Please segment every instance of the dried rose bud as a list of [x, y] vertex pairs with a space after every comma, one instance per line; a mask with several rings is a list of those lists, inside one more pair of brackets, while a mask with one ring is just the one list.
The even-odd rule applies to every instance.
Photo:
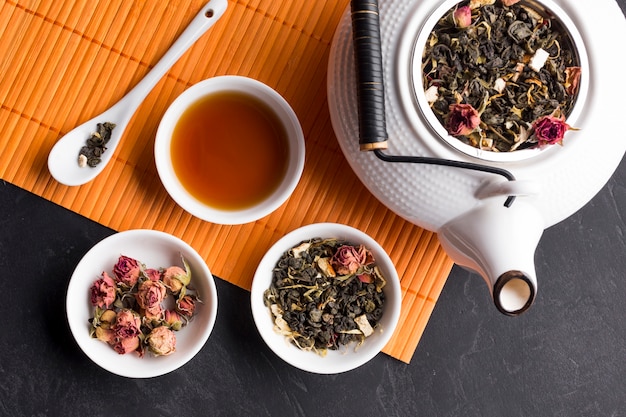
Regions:
[[139, 350], [140, 346], [139, 340], [141, 321], [140, 317], [131, 310], [124, 309], [117, 313], [116, 322], [112, 329], [114, 331], [115, 335], [112, 343], [114, 350], [120, 354], [125, 354], [132, 351]]
[[456, 9], [453, 14], [454, 24], [455, 22], [456, 27], [461, 28], [466, 28], [470, 26], [472, 22], [471, 10], [469, 6], [463, 6]]
[[138, 261], [132, 258], [121, 255], [114, 267], [113, 271], [117, 281], [129, 287], [133, 287], [137, 283], [141, 270], [141, 266]]
[[138, 336], [128, 337], [129, 338], [118, 339], [113, 346], [115, 351], [120, 354], [124, 354], [138, 350], [140, 346], [140, 341]]
[[349, 245], [340, 246], [331, 259], [331, 263], [338, 275], [347, 275], [356, 273], [361, 266], [366, 265], [373, 262], [373, 258], [368, 250], [361, 244], [358, 249]]
[[373, 282], [372, 276], [369, 274], [359, 274], [357, 277], [362, 283], [369, 284]]
[[534, 134], [540, 146], [544, 145], [561, 144], [566, 131], [571, 128], [565, 121], [565, 116], [557, 117], [550, 115], [540, 118], [533, 123]]
[[176, 337], [173, 331], [165, 326], [160, 326], [153, 329], [148, 335], [146, 339], [150, 350], [156, 355], [168, 355], [174, 352], [176, 347]]
[[147, 269], [146, 268], [143, 272], [146, 277], [147, 278], [152, 281], [159, 281], [161, 278], [161, 274], [159, 270], [151, 268]]
[[519, 2], [521, 0], [501, 0], [502, 4], [505, 6], [510, 6], [515, 4]]
[[141, 323], [141, 318], [135, 313], [132, 310], [124, 309], [117, 313], [116, 322], [113, 329], [116, 333], [116, 338], [122, 339], [137, 336], [141, 333], [140, 329]]
[[475, 109], [470, 104], [453, 104], [449, 106], [450, 114], [449, 112], [446, 128], [449, 134], [455, 136], [459, 135], [464, 136], [468, 135], [474, 131], [480, 124], [480, 117]]
[[138, 292], [134, 295], [138, 305], [145, 310], [146, 315], [150, 318], [154, 318], [161, 315], [162, 310], [161, 303], [164, 299], [166, 295], [166, 286], [160, 281], [153, 281], [147, 280], [141, 282], [138, 287]]
[[102, 308], [107, 308], [115, 301], [116, 295], [116, 288], [115, 283], [111, 277], [104, 271], [101, 278], [94, 282], [90, 289], [91, 298], [90, 296], [92, 305]]
[[164, 315], [164, 320], [167, 325], [173, 330], [177, 331], [181, 329], [183, 325], [183, 320], [179, 313], [173, 310], [165, 310]]
[[195, 311], [195, 307], [196, 307], [194, 298], [186, 294], [185, 296], [178, 300], [177, 301], [177, 311], [181, 314], [188, 317], [192, 317]]
[[189, 284], [190, 280], [190, 276], [187, 271], [177, 266], [171, 266], [163, 271], [163, 282], [167, 288], [171, 290], [173, 294], [178, 294], [182, 288]]

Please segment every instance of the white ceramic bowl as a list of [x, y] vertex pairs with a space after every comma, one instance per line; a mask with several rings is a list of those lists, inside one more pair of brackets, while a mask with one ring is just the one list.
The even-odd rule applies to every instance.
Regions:
[[[255, 274], [251, 291], [251, 302], [253, 318], [261, 336], [272, 351], [290, 365], [309, 372], [321, 374], [335, 374], [351, 370], [364, 364], [377, 355], [390, 339], [399, 319], [401, 307], [401, 294], [400, 281], [393, 263], [383, 248], [372, 238], [364, 232], [346, 225], [331, 223], [318, 223], [305, 226], [288, 233], [271, 247], [260, 262]], [[330, 351], [323, 357], [313, 352], [301, 350], [292, 344], [282, 335], [275, 332], [273, 320], [269, 308], [264, 305], [264, 291], [270, 287], [272, 279], [272, 270], [283, 253], [302, 242], [316, 237], [345, 239], [355, 244], [364, 244], [372, 253], [387, 282], [383, 290], [385, 294], [384, 314], [380, 322], [381, 328], [375, 330], [374, 334], [365, 339], [364, 343], [356, 349], [354, 345], [349, 345], [340, 350]]]
[[[155, 139], [155, 161], [159, 176], [166, 190], [179, 206], [200, 219], [219, 224], [242, 224], [255, 221], [273, 212], [287, 200], [297, 185], [303, 171], [305, 156], [305, 145], [303, 132], [297, 116], [286, 100], [277, 92], [270, 87], [256, 80], [241, 76], [220, 76], [204, 80], [192, 86], [182, 93], [170, 106], [161, 120]], [[250, 95], [263, 102], [273, 109], [284, 125], [289, 143], [289, 159], [286, 173], [282, 181], [274, 192], [264, 200], [251, 207], [238, 210], [224, 210], [209, 206], [201, 202], [186, 190], [175, 173], [170, 156], [170, 146], [173, 131], [182, 114], [195, 102], [206, 96], [219, 92], [238, 92]]]
[[[66, 308], [69, 327], [78, 345], [93, 362], [112, 373], [131, 378], [147, 378], [166, 374], [182, 366], [194, 357], [204, 345], [212, 331], [217, 315], [217, 293], [213, 276], [203, 259], [193, 248], [183, 241], [166, 233], [152, 230], [130, 230], [109, 236], [91, 248], [78, 264], [71, 278], [67, 292]], [[176, 332], [176, 351], [168, 356], [155, 356], [147, 352], [142, 359], [135, 353], [120, 355], [109, 345], [89, 336], [90, 326], [89, 319], [93, 317], [94, 309], [90, 301], [90, 288], [93, 283], [106, 270], [110, 275], [121, 254], [143, 262], [149, 269], [177, 265], [182, 267], [181, 254], [186, 259], [192, 272], [192, 284], [198, 290], [202, 303], [196, 304], [196, 314], [187, 326]]]

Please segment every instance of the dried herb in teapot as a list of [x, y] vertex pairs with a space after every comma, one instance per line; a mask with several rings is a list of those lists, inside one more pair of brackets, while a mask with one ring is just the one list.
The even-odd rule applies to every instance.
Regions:
[[276, 331], [284, 335], [301, 349], [314, 351], [321, 355], [325, 355], [328, 349], [336, 350], [353, 342], [359, 345], [376, 330], [383, 314], [383, 306], [385, 299], [383, 288], [386, 282], [371, 253], [366, 247], [335, 239], [316, 239], [306, 241], [284, 253], [275, 266], [270, 287], [264, 294], [264, 304], [269, 307], [273, 317]]
[[426, 97], [435, 115], [451, 135], [474, 147], [495, 152], [505, 152], [557, 143], [562, 144], [563, 136], [570, 127], [565, 121], [575, 102], [578, 91], [581, 70], [576, 50], [568, 33], [556, 18], [534, 9], [531, 2], [515, 0], [473, 0], [461, 2], [447, 12], [437, 23], [426, 42], [422, 60], [423, 80]]
[[106, 149], [106, 145], [110, 139], [112, 131], [116, 125], [109, 122], [97, 123], [97, 130], [93, 132], [86, 142], [86, 145], [82, 147], [79, 153], [78, 162], [81, 167], [87, 166], [94, 167], [100, 163], [102, 155]]

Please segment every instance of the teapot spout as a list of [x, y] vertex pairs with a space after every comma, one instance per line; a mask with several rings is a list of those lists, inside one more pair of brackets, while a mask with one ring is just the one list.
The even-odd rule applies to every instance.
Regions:
[[505, 207], [500, 198], [488, 198], [471, 210], [446, 223], [438, 232], [441, 245], [455, 263], [478, 273], [484, 278], [490, 289], [494, 303], [498, 310], [505, 315], [516, 316], [528, 310], [534, 301], [537, 291], [537, 281], [534, 262], [534, 255], [544, 229], [544, 222], [538, 211], [520, 198], [509, 207]]

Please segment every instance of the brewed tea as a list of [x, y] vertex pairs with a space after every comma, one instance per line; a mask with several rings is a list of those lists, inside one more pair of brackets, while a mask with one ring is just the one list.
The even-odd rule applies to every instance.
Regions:
[[190, 194], [203, 203], [219, 209], [240, 210], [253, 206], [272, 194], [278, 187], [286, 173], [289, 153], [287, 135], [285, 128], [273, 110], [260, 100], [242, 92], [221, 92], [208, 95], [200, 99], [184, 112], [174, 129], [171, 144], [171, 154], [174, 171], [182, 184]]

